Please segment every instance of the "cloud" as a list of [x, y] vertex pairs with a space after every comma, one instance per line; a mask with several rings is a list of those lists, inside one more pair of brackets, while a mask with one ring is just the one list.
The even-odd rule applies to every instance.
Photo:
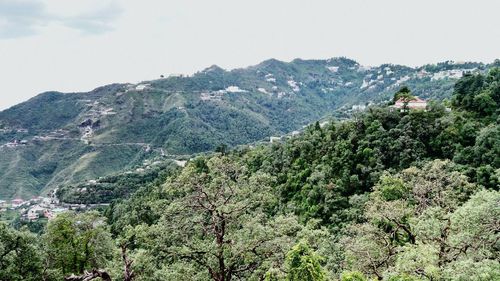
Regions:
[[73, 17], [60, 17], [57, 21], [63, 25], [69, 27], [76, 29], [88, 34], [98, 34], [107, 32], [113, 30], [113, 22], [119, 17], [123, 10], [114, 2], [112, 2], [107, 5], [99, 9], [94, 10], [89, 12], [83, 13]]
[[42, 3], [37, 1], [24, 1], [4, 0], [0, 0], [0, 17], [2, 20], [0, 23], [0, 38], [11, 38], [27, 36], [35, 34], [35, 27], [43, 22], [45, 17], [43, 10], [44, 7]]
[[98, 34], [107, 32], [113, 29], [113, 23], [119, 16], [122, 12], [121, 7], [115, 2], [109, 2], [107, 5], [96, 8], [91, 7], [90, 11], [75, 13], [69, 16], [64, 13], [60, 13], [48, 12], [46, 0], [0, 0], [0, 39], [7, 39], [23, 37], [35, 35], [44, 27], [50, 24], [57, 24], [74, 29], [87, 34]]

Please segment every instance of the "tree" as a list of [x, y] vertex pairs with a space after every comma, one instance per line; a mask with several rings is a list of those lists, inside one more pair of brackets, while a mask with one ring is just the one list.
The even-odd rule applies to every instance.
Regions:
[[[392, 270], [401, 271], [397, 268], [411, 268], [411, 265], [397, 266], [402, 261], [415, 260], [404, 256], [414, 253], [437, 253], [426, 260], [434, 260], [438, 263], [444, 262], [445, 256], [448, 250], [441, 238], [447, 239], [448, 235], [449, 214], [466, 201], [477, 188], [468, 182], [466, 177], [455, 171], [456, 167], [448, 161], [435, 160], [425, 165], [420, 169], [413, 167], [407, 169], [395, 175], [383, 175], [375, 188], [365, 209], [365, 217], [369, 222], [350, 227], [349, 232], [352, 236], [346, 238], [347, 248], [346, 260], [352, 269], [356, 269], [381, 279], [385, 273]], [[429, 267], [424, 268], [419, 265], [423, 263], [427, 265], [426, 261], [419, 263], [415, 261], [414, 266], [421, 276], [432, 274], [433, 269]], [[429, 241], [439, 242], [433, 250], [422, 250], [419, 241]], [[422, 223], [428, 215], [434, 218], [432, 222]], [[430, 225], [434, 226], [433, 231], [423, 229]], [[425, 257], [422, 255], [414, 254], [415, 257]]]
[[25, 230], [18, 231], [11, 228], [3, 222], [0, 222], [0, 280], [9, 280], [16, 281], [27, 280], [29, 281], [42, 280], [43, 273], [42, 258], [43, 253], [41, 251], [37, 236]]
[[400, 99], [400, 98], [409, 96], [410, 94], [411, 96], [411, 91], [407, 86], [403, 86], [394, 94], [393, 101], [394, 103]]
[[114, 240], [120, 249], [120, 258], [121, 262], [120, 263], [122, 270], [123, 281], [131, 281], [135, 280], [138, 275], [134, 267], [134, 260], [130, 256], [131, 252], [134, 248], [134, 244], [137, 242], [136, 239], [137, 234], [132, 226], [128, 225], [125, 228], [121, 229], [119, 236]]
[[490, 120], [495, 120], [497, 115], [498, 105], [500, 101], [500, 72], [499, 68], [492, 68], [487, 75], [479, 74], [474, 75], [470, 74], [466, 74], [455, 84], [452, 102], [453, 106], [458, 109], [462, 109], [471, 112], [475, 116], [483, 119], [491, 117]]
[[475, 110], [479, 116], [483, 117], [492, 115], [497, 109], [497, 103], [492, 97], [489, 92], [482, 92], [474, 97], [473, 100], [473, 105]]
[[500, 210], [499, 206], [500, 198], [500, 192], [491, 190], [481, 190], [475, 194], [464, 204], [457, 209], [450, 217], [450, 223], [449, 246], [451, 250], [447, 260], [454, 261], [463, 258], [479, 261], [485, 259], [496, 260], [500, 254]]
[[[249, 175], [243, 168], [226, 156], [215, 156], [207, 161], [203, 169], [199, 169], [198, 160], [186, 167], [180, 175], [166, 184], [166, 191], [172, 198], [164, 210], [164, 214], [159, 223], [151, 227], [149, 234], [153, 239], [150, 251], [172, 265], [169, 270], [175, 270], [175, 264], [185, 264], [194, 269], [190, 272], [184, 272], [187, 279], [210, 279], [218, 281], [229, 281], [235, 278], [248, 278], [255, 275], [263, 276], [272, 263], [281, 264], [285, 250], [289, 248], [295, 234], [300, 228], [294, 217], [279, 217], [271, 218], [267, 213], [275, 199], [270, 190], [272, 179], [268, 175], [260, 173]], [[187, 270], [184, 265], [182, 270]]]
[[278, 269], [273, 268], [271, 269], [265, 273], [264, 280], [265, 281], [280, 281], [285, 280], [285, 276], [283, 272]]
[[413, 95], [412, 94], [410, 89], [406, 86], [404, 86], [394, 94], [393, 101], [394, 102], [396, 102], [400, 100], [403, 102], [403, 106], [402, 111], [407, 112], [408, 110], [408, 104], [413, 100], [415, 100], [415, 96]]
[[[483, 276], [492, 276], [491, 280], [498, 275], [498, 261], [494, 259], [500, 254], [499, 210], [500, 192], [482, 190], [477, 186], [468, 182], [467, 177], [456, 171], [457, 166], [448, 161], [436, 160], [426, 164], [421, 168], [409, 168], [395, 175], [387, 175], [383, 176], [371, 195], [365, 210], [366, 223], [358, 224], [349, 228], [350, 237], [344, 238], [347, 245], [346, 261], [349, 268], [356, 269], [380, 279], [397, 280], [466, 280], [465, 276], [475, 280]], [[456, 271], [461, 271], [460, 275], [454, 275]], [[456, 270], [462, 266], [464, 270]]]
[[223, 144], [218, 145], [215, 150], [215, 152], [222, 153], [220, 154], [224, 155], [226, 154], [228, 150], [228, 146], [226, 144], [222, 143]]
[[307, 244], [303, 241], [301, 241], [291, 249], [288, 253], [286, 257], [286, 268], [287, 274], [286, 281], [321, 281], [326, 280], [326, 275], [324, 271], [321, 266], [320, 262], [321, 258], [317, 254], [313, 252]]
[[456, 108], [461, 108], [467, 110], [474, 110], [473, 100], [475, 95], [483, 89], [484, 85], [484, 78], [481, 74], [475, 75], [469, 74], [465, 74], [460, 80], [455, 83], [452, 101], [452, 105]]
[[494, 125], [492, 124], [480, 130], [477, 136], [475, 144], [473, 148], [474, 154], [474, 160], [473, 164], [479, 165], [483, 165], [488, 164], [494, 167], [500, 167], [500, 125], [496, 124]]
[[98, 212], [90, 212], [78, 214], [68, 212], [59, 215], [49, 222], [46, 232], [43, 237], [46, 245], [47, 259], [48, 268], [56, 271], [65, 276], [71, 273], [82, 274], [87, 270], [99, 270], [105, 267], [112, 258], [115, 250], [105, 219], [99, 216]]

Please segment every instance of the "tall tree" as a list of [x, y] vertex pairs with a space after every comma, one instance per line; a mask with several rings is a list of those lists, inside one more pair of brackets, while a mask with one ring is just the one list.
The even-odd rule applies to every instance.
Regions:
[[[498, 226], [500, 222], [498, 205], [500, 193], [496, 191], [480, 191], [476, 185], [470, 184], [465, 176], [455, 171], [458, 167], [448, 161], [436, 160], [425, 165], [420, 169], [412, 167], [396, 175], [385, 175], [375, 188], [365, 210], [366, 223], [354, 225], [349, 232], [352, 236], [345, 239], [347, 246], [346, 262], [349, 268], [373, 275], [380, 279], [399, 280], [435, 279], [458, 280], [453, 272], [457, 267], [466, 266], [471, 278], [476, 280], [482, 274], [486, 276], [497, 276], [494, 269], [498, 264], [494, 257], [498, 256], [500, 236]], [[473, 270], [474, 265], [478, 266], [478, 270]]]
[[167, 192], [175, 197], [168, 205], [160, 222], [152, 228], [150, 235], [156, 238], [152, 251], [157, 253], [172, 263], [186, 263], [193, 267], [206, 273], [205, 277], [193, 276], [185, 278], [209, 278], [216, 281], [226, 281], [263, 275], [273, 261], [280, 263], [294, 236], [300, 227], [293, 217], [281, 217], [271, 218], [267, 213], [275, 199], [270, 190], [272, 179], [268, 175], [260, 173], [249, 175], [243, 168], [226, 156], [216, 156], [201, 165], [201, 160], [195, 161], [184, 169], [180, 176], [166, 185]]
[[43, 271], [42, 260], [43, 253], [41, 251], [40, 244], [35, 235], [25, 230], [19, 231], [11, 228], [6, 224], [0, 221], [0, 280], [5, 280], [18, 281], [25, 280], [29, 281], [42, 280]]
[[408, 97], [409, 96], [411, 95], [411, 91], [407, 86], [403, 86], [394, 94], [393, 101], [394, 102], [398, 101], [398, 100], [404, 96]]
[[87, 270], [102, 269], [113, 257], [115, 249], [105, 219], [96, 212], [90, 212], [78, 214], [68, 212], [59, 215], [48, 223], [44, 238], [47, 254], [47, 263], [49, 268], [54, 270], [65, 276], [71, 273], [82, 274]]

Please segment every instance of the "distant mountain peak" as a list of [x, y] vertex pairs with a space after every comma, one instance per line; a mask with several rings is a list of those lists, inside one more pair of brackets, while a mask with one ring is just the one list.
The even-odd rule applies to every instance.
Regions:
[[210, 66], [201, 71], [202, 73], [213, 72], [226, 72], [226, 70], [215, 64], [214, 64]]
[[327, 63], [329, 64], [333, 64], [337, 63], [346, 64], [351, 66], [355, 66], [360, 64], [356, 61], [352, 59], [345, 57], [334, 57], [326, 60]]
[[272, 58], [267, 60], [266, 60], [260, 63], [259, 66], [268, 66], [283, 65], [287, 63], [274, 58]]

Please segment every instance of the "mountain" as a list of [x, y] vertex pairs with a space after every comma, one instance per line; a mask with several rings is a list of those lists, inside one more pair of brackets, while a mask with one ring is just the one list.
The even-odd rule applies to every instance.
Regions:
[[[48, 198], [30, 201], [14, 210], [0, 210], [0, 280], [86, 280], [90, 279], [155, 281], [160, 280], [307, 280], [311, 281], [424, 280], [500, 280], [500, 207], [500, 66], [482, 74], [466, 74], [455, 83], [450, 102], [430, 102], [424, 111], [406, 104], [400, 111], [387, 104], [375, 105], [344, 120], [331, 120], [326, 124], [316, 121], [300, 132], [271, 143], [254, 143], [197, 155], [186, 161], [145, 160], [145, 167], [58, 189], [56, 195], [63, 204]], [[408, 88], [397, 91], [401, 99], [409, 99]]]
[[454, 82], [465, 72], [482, 72], [497, 64], [447, 62], [414, 68], [405, 66], [386, 64], [375, 67], [366, 67], [345, 57], [325, 60], [295, 60], [289, 63], [271, 59], [254, 66], [228, 71], [216, 66], [212, 66], [191, 76], [175, 76], [133, 84], [114, 84], [101, 87], [86, 93], [46, 92], [0, 113], [0, 199], [7, 199], [17, 197], [28, 198], [61, 186], [94, 179], [136, 167], [145, 161], [157, 157], [180, 159], [192, 154], [212, 150], [223, 143], [230, 146], [247, 143], [290, 132], [321, 118], [339, 111], [347, 111], [354, 105], [364, 105], [370, 102], [377, 103], [389, 100], [397, 89], [404, 85], [410, 87], [414, 94], [423, 98], [442, 99], [450, 97]]

